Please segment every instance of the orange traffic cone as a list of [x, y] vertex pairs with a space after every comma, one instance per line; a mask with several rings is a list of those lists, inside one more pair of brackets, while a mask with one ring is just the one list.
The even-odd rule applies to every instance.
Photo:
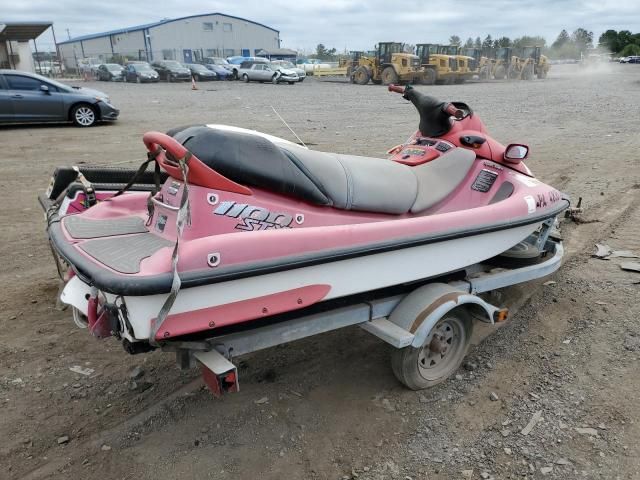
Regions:
[[194, 77], [192, 75], [191, 82], [192, 86], [192, 90], [198, 90]]

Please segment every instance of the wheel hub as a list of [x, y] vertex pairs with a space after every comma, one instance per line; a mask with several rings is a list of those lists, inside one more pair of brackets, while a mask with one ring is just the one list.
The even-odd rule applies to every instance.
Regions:
[[426, 378], [439, 375], [451, 368], [453, 364], [458, 362], [460, 355], [464, 353], [465, 340], [464, 327], [462, 323], [456, 318], [443, 318], [433, 328], [422, 349], [418, 358], [418, 365], [419, 369]]

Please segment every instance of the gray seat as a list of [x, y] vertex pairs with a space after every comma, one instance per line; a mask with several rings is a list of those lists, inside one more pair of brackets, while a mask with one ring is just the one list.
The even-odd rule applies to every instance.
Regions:
[[477, 157], [474, 152], [464, 148], [455, 148], [433, 161], [411, 168], [417, 179], [418, 185], [418, 194], [411, 208], [411, 213], [417, 213], [432, 207], [449, 196], [467, 175]]
[[412, 167], [385, 159], [332, 153], [309, 150], [295, 145], [277, 145], [266, 138], [251, 134], [232, 132], [201, 126], [191, 126], [169, 132], [204, 163], [221, 174], [239, 183], [298, 198], [313, 204], [330, 206], [339, 209], [391, 214], [417, 213], [429, 208], [447, 197], [466, 176], [475, 158], [474, 152], [461, 148], [454, 148], [439, 158], [423, 165]]
[[462, 148], [455, 148], [433, 161], [413, 167], [408, 166], [384, 159], [321, 152], [292, 147], [283, 149], [306, 167], [308, 176], [333, 198], [335, 208], [397, 214], [408, 213], [419, 213], [439, 203], [452, 193], [467, 175], [476, 157], [475, 152]]
[[416, 177], [407, 166], [384, 159], [332, 153], [309, 150], [293, 147], [279, 147], [289, 156], [295, 158], [296, 164], [303, 167], [306, 174], [323, 191], [332, 199], [334, 207], [341, 209], [396, 214], [408, 213], [415, 200], [418, 192], [418, 183]]

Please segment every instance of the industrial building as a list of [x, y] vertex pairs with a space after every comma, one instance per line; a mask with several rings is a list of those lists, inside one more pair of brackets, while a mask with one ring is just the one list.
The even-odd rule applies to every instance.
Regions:
[[261, 50], [279, 49], [280, 45], [279, 31], [251, 20], [219, 13], [210, 13], [160, 21], [107, 32], [78, 37], [58, 43], [59, 52], [67, 68], [75, 69], [84, 63], [83, 59], [97, 63], [122, 60], [142, 60], [151, 61], [167, 59], [188, 63], [196, 62], [205, 57], [227, 57], [237, 55], [252, 56]]

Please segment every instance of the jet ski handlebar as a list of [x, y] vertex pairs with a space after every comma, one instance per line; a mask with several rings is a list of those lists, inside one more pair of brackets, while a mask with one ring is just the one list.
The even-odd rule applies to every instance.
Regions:
[[[464, 112], [456, 107], [452, 103], [443, 102], [441, 108], [442, 112], [443, 112], [458, 119], [464, 118]], [[389, 91], [399, 93], [403, 95], [407, 99], [413, 101], [411, 97], [407, 95], [408, 91], [412, 91], [413, 95], [416, 95], [417, 91], [416, 93], [410, 86], [406, 86], [408, 87], [391, 84], [387, 87]], [[436, 99], [432, 97], [427, 97], [432, 99], [434, 103], [438, 103]], [[421, 97], [425, 95], [420, 94]]]

